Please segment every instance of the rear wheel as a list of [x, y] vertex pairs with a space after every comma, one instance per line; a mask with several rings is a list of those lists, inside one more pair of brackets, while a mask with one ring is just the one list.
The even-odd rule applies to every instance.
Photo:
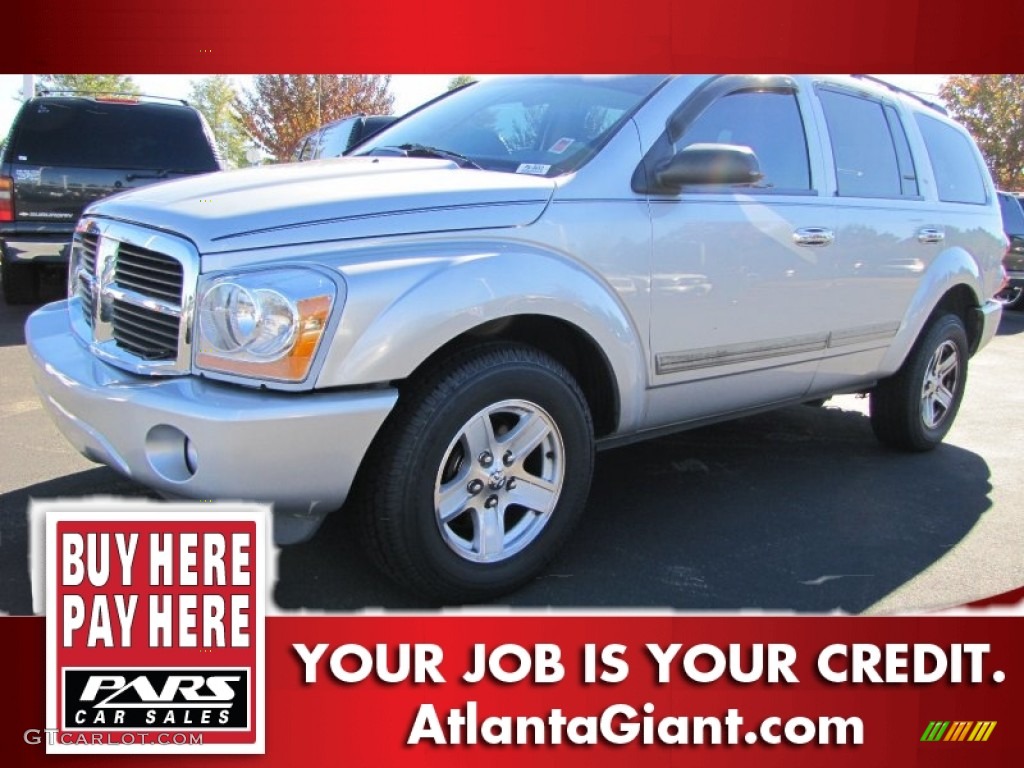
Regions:
[[0, 284], [2, 284], [3, 295], [7, 304], [16, 305], [38, 303], [40, 294], [39, 287], [39, 277], [36, 268], [31, 264], [3, 262], [0, 266]]
[[540, 573], [568, 537], [582, 511], [589, 488], [594, 452], [591, 420], [586, 401], [572, 376], [556, 361], [531, 347], [495, 344], [461, 354], [409, 384], [363, 467], [356, 495], [364, 538], [379, 564], [400, 583], [437, 603], [463, 603], [493, 598], [517, 588]]
[[954, 314], [945, 314], [936, 318], [917, 342], [899, 372], [891, 378], [879, 383], [871, 393], [870, 408], [871, 424], [876, 435], [883, 443], [902, 450], [928, 451], [940, 444], [952, 425], [961, 403], [967, 378], [968, 348], [966, 333], [962, 320]]

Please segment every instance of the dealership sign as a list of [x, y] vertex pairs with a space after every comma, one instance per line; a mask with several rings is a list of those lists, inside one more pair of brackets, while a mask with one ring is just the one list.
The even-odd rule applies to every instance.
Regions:
[[266, 510], [254, 505], [165, 505], [146, 502], [41, 503], [45, 520], [48, 752], [164, 753], [168, 752], [263, 753], [265, 549]]

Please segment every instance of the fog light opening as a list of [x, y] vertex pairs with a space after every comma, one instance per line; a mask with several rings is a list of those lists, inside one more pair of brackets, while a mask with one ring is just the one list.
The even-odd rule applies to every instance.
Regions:
[[169, 425], [163, 424], [151, 428], [145, 437], [145, 453], [148, 463], [155, 473], [165, 480], [175, 483], [186, 483], [195, 473], [198, 461], [198, 454], [193, 444], [181, 430]]

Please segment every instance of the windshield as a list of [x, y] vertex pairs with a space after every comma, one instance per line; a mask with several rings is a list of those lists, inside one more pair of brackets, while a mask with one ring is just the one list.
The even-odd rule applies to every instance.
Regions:
[[447, 157], [466, 167], [548, 176], [554, 176], [576, 170], [588, 160], [665, 78], [656, 76], [590, 77], [559, 76], [504, 78], [485, 81], [456, 92], [412, 114], [363, 143], [353, 154], [388, 154]]

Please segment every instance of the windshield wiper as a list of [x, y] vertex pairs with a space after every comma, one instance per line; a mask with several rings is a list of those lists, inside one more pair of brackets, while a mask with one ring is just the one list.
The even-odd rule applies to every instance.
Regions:
[[451, 160], [457, 163], [460, 167], [476, 169], [482, 169], [482, 167], [469, 158], [458, 153], [440, 148], [414, 143], [408, 143], [392, 147], [381, 147], [382, 150], [389, 150], [393, 149], [400, 150], [405, 156], [412, 157], [437, 158]]

